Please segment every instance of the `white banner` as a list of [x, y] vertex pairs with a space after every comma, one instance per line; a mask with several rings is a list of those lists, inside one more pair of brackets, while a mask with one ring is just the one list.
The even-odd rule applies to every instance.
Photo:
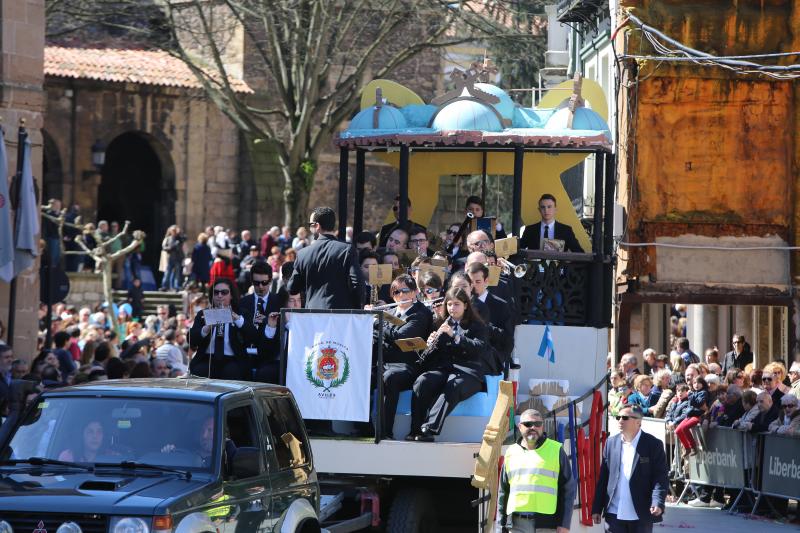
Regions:
[[287, 358], [286, 385], [294, 395], [303, 417], [309, 419], [368, 421], [370, 408], [370, 384], [372, 348], [373, 315], [363, 314], [342, 314], [292, 313]]

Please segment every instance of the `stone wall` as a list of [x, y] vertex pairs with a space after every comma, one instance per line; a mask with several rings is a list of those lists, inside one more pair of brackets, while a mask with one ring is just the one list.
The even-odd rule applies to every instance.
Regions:
[[[8, 155], [8, 169], [3, 171], [10, 179], [16, 167], [17, 129], [20, 119], [25, 119], [32, 144], [32, 168], [37, 185], [41, 191], [42, 161], [42, 116], [44, 100], [42, 89], [44, 50], [44, 0], [0, 0], [0, 114], [6, 135], [6, 147]], [[17, 276], [14, 339], [2, 338], [12, 344], [18, 357], [31, 358], [35, 355], [38, 319], [37, 315], [39, 290], [38, 261], [36, 265]], [[0, 318], [7, 326], [8, 320], [10, 288], [8, 283], [0, 282]]]
[[98, 302], [104, 301], [102, 279], [102, 275], [91, 272], [76, 272], [67, 274], [70, 282], [70, 290], [65, 303], [79, 307], [88, 307], [93, 310]]

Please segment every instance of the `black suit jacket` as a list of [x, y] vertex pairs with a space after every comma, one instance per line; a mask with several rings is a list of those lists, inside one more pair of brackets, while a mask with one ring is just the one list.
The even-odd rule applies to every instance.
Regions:
[[[189, 344], [191, 348], [197, 349], [190, 363], [190, 372], [195, 374], [195, 369], [200, 368], [207, 367], [209, 362], [208, 348], [213, 336], [213, 332], [206, 337], [203, 337], [201, 331], [205, 324], [203, 312], [199, 311], [196, 315], [192, 326], [189, 333]], [[245, 335], [254, 335], [253, 332], [248, 331], [252, 326], [252, 319], [249, 324], [246, 318], [242, 328], [236, 328], [234, 324], [228, 328], [230, 345], [234, 353], [234, 356], [244, 369], [248, 365], [248, 361], [245, 346]], [[213, 357], [221, 357], [217, 355]]]
[[[665, 507], [665, 498], [669, 488], [667, 462], [661, 441], [647, 433], [641, 432], [634, 456], [634, 466], [629, 485], [634, 507], [640, 521], [646, 523], [661, 522], [663, 514], [657, 517], [650, 514], [650, 507], [660, 507], [663, 511]], [[603, 458], [592, 507], [592, 514], [604, 514], [615, 493], [620, 474], [620, 465], [622, 454], [622, 437], [621, 433], [609, 438], [603, 453]]]
[[[578, 242], [571, 226], [555, 221], [554, 226], [554, 238], [565, 242], [565, 251], [583, 253], [584, 251]], [[529, 249], [536, 250], [540, 249], [541, 222], [527, 226], [526, 225], [519, 243], [519, 249]]]
[[738, 356], [733, 350], [726, 353], [722, 362], [722, 375], [725, 375], [730, 369], [737, 368], [744, 371], [745, 366], [753, 362], [753, 354], [749, 349], [745, 348]]
[[[272, 339], [267, 339], [264, 332], [267, 324], [267, 317], [258, 325], [254, 324], [255, 304], [256, 294], [248, 294], [240, 300], [238, 313], [244, 317], [246, 325], [250, 325], [252, 327], [243, 328], [244, 338], [246, 348], [253, 346], [257, 349], [259, 362], [271, 361], [277, 360], [279, 353], [279, 344], [280, 320], [278, 324], [275, 335]], [[266, 307], [266, 316], [268, 317], [270, 313], [276, 312], [280, 312], [281, 306], [278, 296], [268, 292]]]
[[485, 302], [489, 308], [491, 320], [490, 341], [492, 345], [505, 359], [509, 357], [513, 348], [514, 335], [511, 311], [509, 303], [505, 300], [489, 292]]
[[288, 284], [289, 293], [294, 294], [305, 292], [305, 307], [311, 309], [360, 309], [362, 305], [362, 274], [356, 260], [356, 254], [353, 246], [339, 241], [332, 235], [323, 234], [309, 246], [298, 251], [293, 273]]
[[383, 363], [403, 363], [415, 365], [418, 359], [417, 353], [411, 352], [403, 352], [395, 345], [395, 340], [417, 337], [427, 340], [432, 328], [432, 315], [429, 309], [421, 302], [415, 302], [404, 315], [405, 324], [401, 326], [396, 326], [385, 322], [383, 336]]

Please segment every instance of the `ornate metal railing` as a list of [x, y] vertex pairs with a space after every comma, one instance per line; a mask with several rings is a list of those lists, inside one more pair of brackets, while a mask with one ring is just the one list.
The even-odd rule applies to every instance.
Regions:
[[528, 267], [524, 276], [518, 279], [520, 322], [578, 326], [607, 327], [610, 322], [610, 284], [611, 278], [610, 259], [583, 253], [565, 253], [534, 251], [523, 251], [522, 255]]

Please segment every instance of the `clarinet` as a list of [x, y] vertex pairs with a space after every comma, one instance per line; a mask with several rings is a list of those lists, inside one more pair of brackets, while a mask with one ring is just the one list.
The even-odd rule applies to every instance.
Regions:
[[[434, 351], [438, 343], [441, 333], [437, 330], [432, 337], [429, 338], [426, 349], [421, 353], [420, 352], [419, 357], [418, 361], [421, 363], [424, 363], [429, 355]], [[454, 319], [452, 317], [448, 317], [447, 322], [454, 330], [458, 327], [458, 322]]]

